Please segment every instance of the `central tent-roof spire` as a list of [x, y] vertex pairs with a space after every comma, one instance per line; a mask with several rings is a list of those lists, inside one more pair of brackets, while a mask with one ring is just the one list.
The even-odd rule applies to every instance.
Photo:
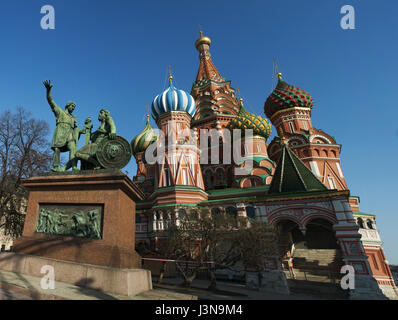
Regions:
[[199, 56], [200, 60], [200, 64], [196, 79], [198, 81], [205, 79], [209, 79], [219, 81], [225, 81], [221, 76], [211, 60], [211, 55], [209, 49], [212, 40], [208, 37], [204, 36], [202, 30], [200, 30], [200, 37], [196, 40], [195, 45], [200, 54]]
[[200, 37], [195, 41], [195, 46], [199, 53], [200, 62], [196, 78], [192, 87], [191, 94], [194, 98], [198, 107], [194, 118], [196, 119], [223, 114], [224, 115], [237, 115], [239, 111], [239, 101], [235, 95], [235, 91], [231, 86], [231, 82], [222, 77], [213, 63], [209, 49], [211, 42], [210, 38], [203, 34], [202, 30], [200, 30]]

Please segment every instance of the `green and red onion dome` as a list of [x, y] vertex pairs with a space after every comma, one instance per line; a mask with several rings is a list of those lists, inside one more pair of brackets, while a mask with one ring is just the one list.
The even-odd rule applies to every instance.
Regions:
[[251, 113], [246, 110], [243, 105], [242, 101], [240, 101], [240, 109], [238, 115], [228, 123], [227, 128], [231, 130], [236, 129], [246, 130], [247, 129], [253, 129], [253, 136], [261, 136], [266, 139], [270, 136], [271, 132], [271, 126], [270, 122], [266, 119], [260, 116]]
[[147, 120], [146, 125], [142, 132], [137, 135], [131, 142], [131, 149], [134, 156], [138, 155], [137, 154], [145, 152], [146, 150], [152, 143], [157, 141], [157, 135], [155, 131], [150, 124], [149, 119], [149, 115], [147, 115]]
[[311, 110], [313, 106], [313, 101], [311, 96], [304, 90], [294, 86], [288, 84], [282, 80], [279, 75], [279, 80], [277, 86], [267, 99], [264, 106], [264, 111], [267, 117], [270, 118], [277, 112], [283, 110], [297, 107], [302, 108], [306, 108]]

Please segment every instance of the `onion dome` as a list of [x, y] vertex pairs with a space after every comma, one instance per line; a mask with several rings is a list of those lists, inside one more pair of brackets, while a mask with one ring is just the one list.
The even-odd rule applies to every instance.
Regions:
[[133, 155], [135, 156], [140, 153], [145, 152], [148, 147], [154, 142], [157, 140], [157, 135], [155, 131], [150, 124], [149, 119], [149, 115], [147, 115], [147, 118], [146, 125], [142, 132], [137, 135], [131, 142], [131, 147]]
[[270, 136], [271, 132], [271, 126], [270, 122], [266, 119], [260, 116], [251, 113], [246, 110], [243, 105], [242, 99], [240, 99], [240, 109], [238, 115], [228, 123], [227, 128], [231, 129], [239, 129], [243, 130], [248, 129], [253, 129], [253, 136], [261, 136], [266, 139]]
[[195, 45], [196, 49], [197, 48], [202, 44], [207, 44], [209, 47], [211, 43], [211, 39], [209, 37], [203, 36], [203, 34], [201, 30], [200, 32], [200, 38], [196, 40]]
[[193, 97], [189, 94], [182, 90], [176, 89], [172, 83], [172, 77], [170, 74], [169, 79], [169, 88], [162, 93], [156, 96], [152, 103], [151, 112], [153, 119], [156, 121], [160, 115], [172, 111], [185, 111], [192, 117], [194, 114], [196, 109], [196, 105]]
[[304, 90], [294, 86], [288, 84], [282, 80], [281, 73], [277, 74], [278, 79], [278, 83], [275, 89], [267, 99], [264, 106], [264, 112], [268, 118], [272, 118], [273, 115], [279, 111], [292, 108], [305, 108], [311, 110], [313, 106], [313, 101], [311, 96]]

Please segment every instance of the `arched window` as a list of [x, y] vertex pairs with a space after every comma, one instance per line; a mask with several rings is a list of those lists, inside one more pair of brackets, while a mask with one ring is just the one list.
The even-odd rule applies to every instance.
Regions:
[[186, 218], [186, 211], [184, 209], [180, 209], [178, 212], [178, 217], [181, 221], [182, 220]]
[[364, 228], [364, 224], [362, 218], [358, 218], [357, 221], [357, 225], [358, 223], [359, 227], [363, 229]]
[[212, 208], [211, 211], [212, 214], [220, 214], [221, 212], [222, 211], [218, 208]]
[[219, 168], [216, 170], [217, 184], [218, 185], [223, 185], [224, 183], [225, 177], [224, 170], [223, 168]]
[[204, 174], [204, 176], [205, 184], [207, 189], [212, 189], [213, 187], [213, 174], [211, 170], [206, 170]]
[[197, 220], [199, 217], [198, 211], [196, 210], [191, 210], [190, 213], [190, 218], [194, 220]]
[[227, 170], [227, 180], [229, 187], [232, 183], [234, 178], [234, 173], [233, 173], [234, 171], [232, 167], [229, 167]]
[[229, 214], [233, 215], [237, 215], [237, 209], [235, 207], [231, 206], [230, 206], [226, 208], [226, 213]]
[[373, 226], [372, 220], [368, 219], [367, 222], [367, 227], [370, 229], [374, 229]]
[[247, 217], [251, 218], [255, 218], [255, 208], [251, 206], [247, 207], [246, 208], [246, 213]]
[[232, 223], [233, 227], [237, 227], [237, 219], [238, 215], [237, 210], [235, 207], [231, 206], [229, 207], [227, 207], [226, 210], [227, 215], [230, 216], [233, 221]]

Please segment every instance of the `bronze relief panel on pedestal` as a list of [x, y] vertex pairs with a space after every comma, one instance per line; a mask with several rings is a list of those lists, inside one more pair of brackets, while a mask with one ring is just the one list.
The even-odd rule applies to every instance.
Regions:
[[56, 235], [70, 236], [77, 237], [95, 239], [102, 239], [103, 215], [103, 205], [93, 204], [94, 205], [84, 204], [39, 204], [39, 212], [35, 232]]

